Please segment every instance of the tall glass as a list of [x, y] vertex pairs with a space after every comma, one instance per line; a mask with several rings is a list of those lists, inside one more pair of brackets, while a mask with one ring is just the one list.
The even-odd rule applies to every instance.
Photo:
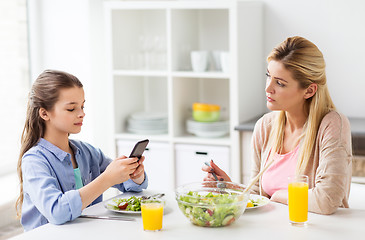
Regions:
[[289, 177], [288, 192], [289, 219], [290, 223], [295, 226], [305, 226], [307, 222], [308, 218], [308, 176], [304, 175], [298, 175], [293, 177]]
[[160, 231], [162, 228], [163, 216], [164, 202], [163, 200], [158, 198], [154, 198], [154, 199], [141, 200], [141, 210], [143, 225], [143, 229], [146, 231]]

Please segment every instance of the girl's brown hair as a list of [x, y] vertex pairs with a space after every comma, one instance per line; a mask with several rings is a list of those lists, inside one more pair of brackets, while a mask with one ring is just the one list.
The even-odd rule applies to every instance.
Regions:
[[48, 111], [51, 111], [58, 99], [60, 90], [75, 87], [83, 87], [82, 83], [74, 76], [65, 72], [54, 70], [46, 70], [40, 74], [33, 84], [29, 94], [28, 101], [26, 118], [24, 127], [21, 138], [21, 146], [20, 153], [17, 165], [17, 171], [20, 183], [20, 193], [16, 203], [17, 218], [21, 218], [21, 211], [23, 200], [23, 184], [22, 167], [21, 169], [23, 155], [31, 148], [37, 144], [40, 138], [44, 137], [45, 129], [45, 121], [40, 117], [39, 112], [40, 108], [44, 108]]
[[[319, 126], [324, 116], [331, 110], [335, 110], [335, 106], [331, 98], [328, 90], [325, 69], [325, 62], [322, 54], [315, 44], [304, 38], [296, 36], [288, 38], [272, 50], [267, 59], [268, 62], [274, 60], [282, 63], [286, 69], [290, 71], [294, 79], [299, 82], [300, 87], [304, 89], [313, 83], [317, 84], [317, 90], [313, 97], [306, 100], [306, 109], [308, 117], [303, 129], [301, 137], [301, 146], [297, 164], [297, 173], [303, 173], [311, 156], [314, 146]], [[270, 137], [272, 143], [273, 151], [280, 153], [283, 146], [284, 130], [286, 119], [285, 111], [281, 111], [272, 129]]]

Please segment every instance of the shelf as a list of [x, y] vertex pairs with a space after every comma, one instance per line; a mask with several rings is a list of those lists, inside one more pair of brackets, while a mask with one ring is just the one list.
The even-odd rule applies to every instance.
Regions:
[[144, 76], [150, 77], [148, 76], [155, 77], [167, 77], [168, 74], [167, 71], [163, 71], [151, 70], [150, 71], [146, 70], [114, 70], [113, 73], [114, 76], [141, 76], [146, 77]]
[[122, 140], [126, 139], [137, 140], [142, 140], [147, 138], [151, 141], [158, 141], [167, 142], [171, 139], [168, 134], [152, 135], [142, 134], [124, 133], [118, 133], [120, 134], [115, 134], [115, 140]]
[[[262, 60], [262, 2], [228, 0], [226, 1], [158, 1], [154, 2], [122, 1], [105, 2], [106, 35], [108, 72], [108, 87], [114, 94], [104, 93], [110, 104], [112, 113], [105, 117], [110, 119], [112, 125], [111, 134], [113, 142], [132, 142], [148, 138], [151, 144], [158, 142], [165, 145], [164, 155], [166, 162], [162, 169], [177, 174], [177, 164], [184, 164], [176, 155], [176, 148], [182, 144], [191, 145], [201, 148], [227, 149], [227, 169], [231, 169], [231, 178], [239, 182], [241, 173], [240, 164], [240, 156], [239, 135], [233, 128], [241, 122], [260, 114], [261, 108], [252, 103], [260, 102], [261, 97], [258, 91], [262, 92], [265, 83], [263, 73], [265, 69]], [[192, 117], [192, 105], [195, 101], [219, 105], [221, 109], [221, 120], [229, 121], [229, 129], [232, 129], [226, 136], [218, 138], [198, 137], [187, 133], [186, 121]], [[165, 112], [168, 117], [168, 133], [159, 135], [145, 134], [135, 134], [128, 132], [129, 117], [135, 112]], [[193, 71], [191, 57], [192, 51], [201, 51], [208, 52], [208, 62], [205, 55], [193, 55], [195, 62], [202, 63], [204, 72]], [[176, 183], [176, 177], [168, 180]], [[160, 175], [159, 171], [150, 174]], [[150, 157], [159, 158], [157, 154]], [[189, 176], [189, 174], [179, 172], [184, 175]]]
[[201, 72], [183, 71], [174, 71], [173, 73], [172, 71], [172, 76], [175, 77], [195, 78], [201, 78], [220, 79], [229, 79], [230, 77], [231, 76], [227, 73], [215, 71], [205, 72]]
[[152, 1], [154, 2], [148, 1], [109, 1], [104, 5], [111, 9], [145, 10], [158, 9], [171, 9], [169, 8], [176, 9], [228, 9], [233, 6], [237, 0], [227, 0], [223, 1], [219, 0], [214, 0], [186, 1], [165, 1], [159, 0], [161, 1]]
[[[177, 77], [196, 78], [201, 78], [222, 79], [229, 79], [230, 77], [229, 73], [227, 73], [216, 71], [199, 72], [187, 71], [175, 71], [171, 73], [172, 78], [173, 77]], [[144, 76], [150, 77], [148, 76], [155, 77], [166, 77], [170, 74], [168, 71], [146, 70], [114, 70], [113, 73], [114, 76]]]
[[117, 133], [126, 132], [128, 118], [133, 114], [137, 112], [151, 112], [168, 113], [168, 103], [167, 78], [163, 77], [151, 76], [147, 77], [141, 76], [118, 76], [113, 78], [113, 89], [114, 123], [115, 132]]
[[[229, 11], [225, 9], [174, 9], [171, 13], [171, 65], [173, 71], [184, 71], [191, 70], [191, 57], [190, 55], [192, 51], [207, 51], [211, 53], [214, 51], [230, 51], [229, 38]], [[211, 55], [208, 59], [209, 70], [216, 70], [212, 60]]]
[[179, 143], [196, 144], [211, 145], [215, 145], [219, 146], [221, 145], [226, 146], [230, 146], [231, 142], [230, 138], [228, 135], [224, 137], [216, 138], [209, 138], [197, 137], [192, 135], [188, 135], [176, 137], [171, 138], [168, 134], [154, 135], [143, 134], [123, 133], [119, 133], [114, 136], [116, 141], [119, 140], [123, 140], [127, 139], [134, 140], [140, 140], [148, 138], [151, 141], [168, 142]]

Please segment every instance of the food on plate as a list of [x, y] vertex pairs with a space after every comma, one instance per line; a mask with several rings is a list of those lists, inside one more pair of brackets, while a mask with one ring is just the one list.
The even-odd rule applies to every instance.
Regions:
[[[246, 207], [249, 208], [250, 208], [255, 206], [251, 199], [248, 201], [248, 202]], [[256, 206], [257, 206], [257, 205], [256, 204]]]
[[197, 192], [190, 191], [186, 194], [180, 195], [177, 199], [179, 207], [185, 216], [193, 223], [200, 226], [211, 227], [217, 227], [224, 226], [228, 225], [232, 223], [242, 215], [246, 205], [246, 201], [243, 195], [232, 193], [227, 194], [227, 193], [210, 192], [206, 194], [202, 195]]
[[108, 208], [115, 210], [128, 211], [141, 211], [141, 199], [140, 197], [132, 196], [129, 198], [116, 198], [112, 200], [115, 204], [116, 205], [111, 204], [108, 204]]
[[246, 208], [254, 208], [266, 205], [269, 201], [269, 199], [263, 196], [251, 194], [250, 199], [248, 200]]

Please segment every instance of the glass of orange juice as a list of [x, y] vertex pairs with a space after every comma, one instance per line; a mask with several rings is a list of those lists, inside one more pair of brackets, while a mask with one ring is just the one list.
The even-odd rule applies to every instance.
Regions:
[[163, 212], [164, 206], [164, 202], [162, 199], [158, 198], [155, 198], [151, 199], [141, 200], [141, 210], [143, 225], [143, 229], [146, 231], [160, 231], [162, 228]]
[[296, 175], [298, 176], [289, 177], [288, 192], [289, 219], [290, 223], [295, 226], [306, 226], [308, 218], [308, 176], [304, 175]]

